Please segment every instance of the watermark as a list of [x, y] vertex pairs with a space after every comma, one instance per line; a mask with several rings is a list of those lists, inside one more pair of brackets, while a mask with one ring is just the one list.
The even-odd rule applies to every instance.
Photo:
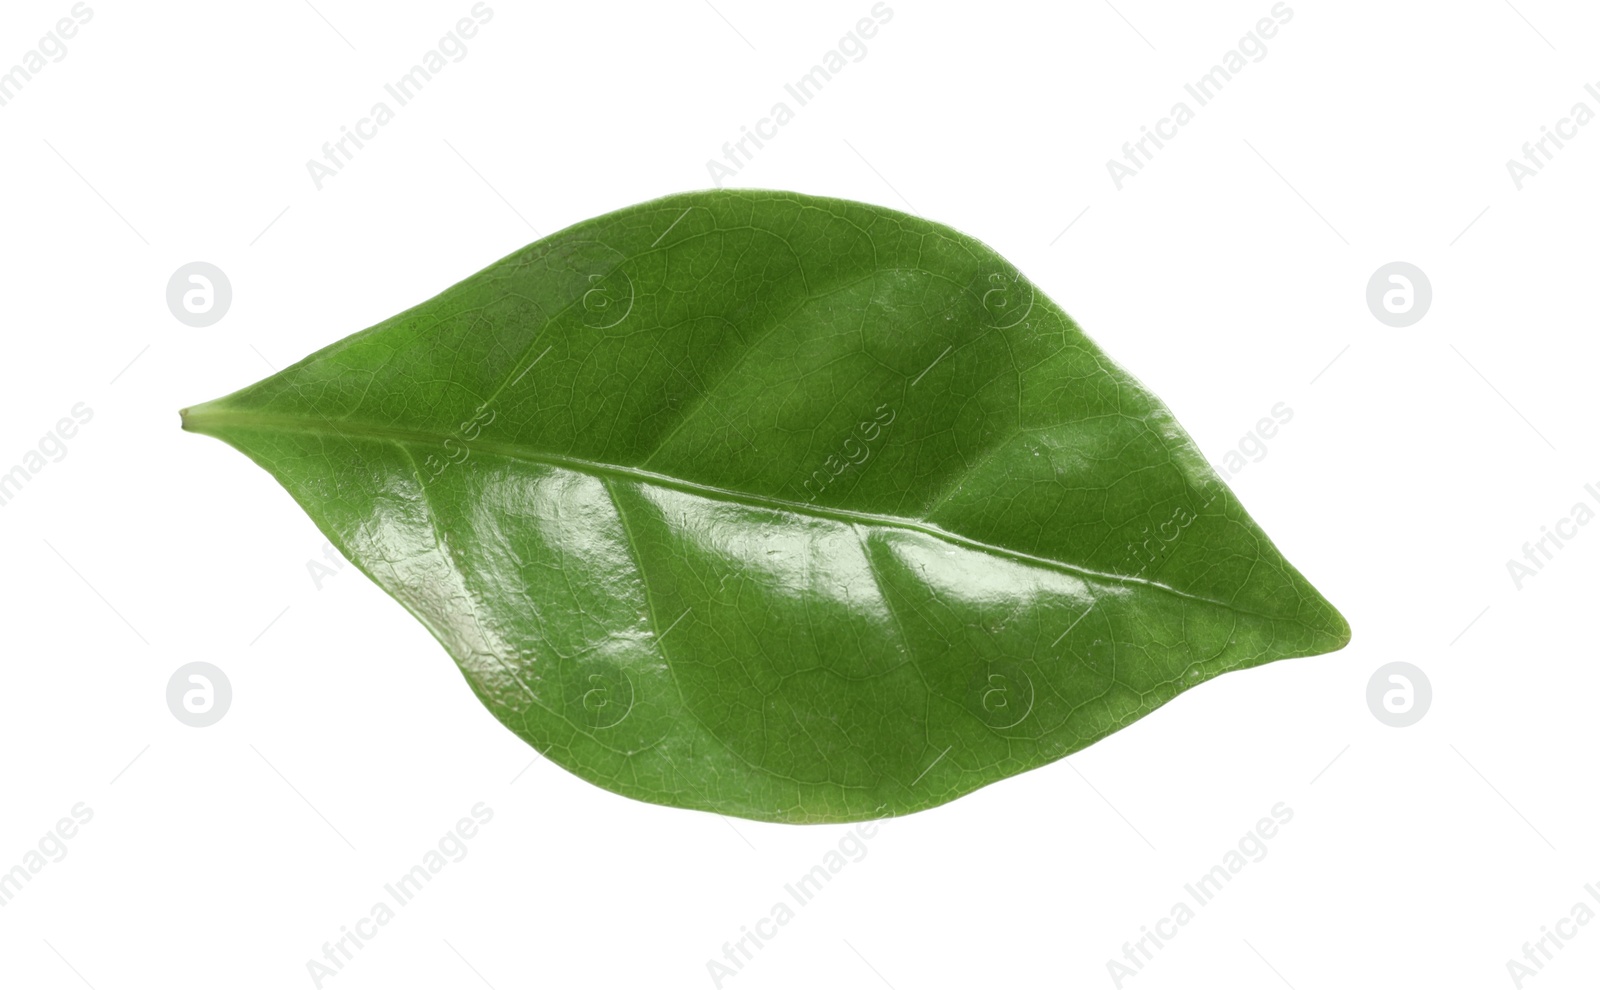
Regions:
[[[1540, 975], [1547, 964], [1555, 959], [1555, 953], [1580, 934], [1580, 930], [1596, 918], [1596, 909], [1583, 900], [1574, 903], [1569, 911], [1551, 925], [1542, 926], [1539, 939], [1523, 942], [1521, 959], [1513, 957], [1507, 960], [1506, 969], [1516, 988], [1520, 990], [1528, 979]], [[1590, 882], [1583, 889], [1596, 904], [1600, 904], [1600, 887]]]
[[[416, 466], [419, 482], [427, 483], [437, 479], [453, 465], [463, 463], [471, 456], [471, 444], [478, 440], [484, 428], [492, 424], [498, 416], [492, 404], [497, 396], [492, 396], [474, 408], [470, 417], [462, 421], [454, 431], [440, 442], [442, 453], [429, 454]], [[497, 395], [515, 387], [552, 349], [553, 344], [542, 352], [508, 384], [497, 390]], [[587, 306], [588, 294], [583, 298]], [[590, 289], [591, 293], [602, 290]], [[422, 469], [426, 467], [426, 478]]]
[[837, 478], [854, 468], [866, 463], [871, 458], [873, 445], [881, 438], [883, 429], [894, 421], [896, 414], [895, 410], [887, 404], [881, 404], [874, 411], [874, 418], [858, 423], [851, 435], [842, 442], [838, 453], [830, 455], [824, 463], [824, 468], [813, 471], [801, 484], [807, 496], [807, 502], [812, 502]]
[[[1294, 11], [1283, 1], [1271, 7], [1270, 16], [1259, 19], [1252, 30], [1239, 40], [1235, 48], [1224, 53], [1220, 62], [1192, 83], [1184, 84], [1185, 91], [1201, 109], [1214, 100], [1228, 83], [1249, 64], [1261, 62], [1268, 54], [1267, 40], [1275, 38], [1282, 27], [1293, 19]], [[1107, 159], [1106, 168], [1115, 187], [1120, 193], [1126, 180], [1135, 177], [1154, 160], [1156, 152], [1165, 147], [1165, 142], [1175, 139], [1183, 128], [1195, 119], [1197, 111], [1181, 99], [1170, 108], [1169, 115], [1158, 120], [1153, 126], [1141, 126], [1141, 137], [1122, 144], [1123, 160]]]
[[347, 560], [330, 542], [323, 542], [322, 555], [326, 562], [310, 557], [305, 564], [307, 572], [317, 591], [322, 590], [326, 581], [339, 574], [347, 565]]
[[209, 727], [220, 721], [231, 707], [232, 695], [231, 683], [225, 673], [214, 665], [201, 660], [180, 666], [170, 677], [166, 690], [167, 704], [174, 717], [187, 726], [199, 728]]
[[1420, 721], [1431, 707], [1432, 695], [1431, 682], [1421, 669], [1407, 662], [1392, 662], [1377, 669], [1370, 678], [1366, 690], [1367, 704], [1374, 717], [1384, 724], [1396, 728], [1410, 727]]
[[841, 837], [835, 847], [826, 852], [819, 863], [793, 882], [783, 885], [789, 899], [776, 902], [769, 911], [751, 926], [742, 926], [738, 940], [724, 943], [722, 957], [707, 959], [706, 968], [715, 988], [721, 988], [726, 980], [739, 974], [748, 962], [787, 925], [797, 917], [797, 910], [812, 902], [826, 885], [850, 863], [863, 861], [867, 854], [867, 840], [877, 836], [878, 824], [875, 820], [856, 824]]
[[1163, 559], [1166, 551], [1198, 517], [1198, 513], [1214, 502], [1219, 493], [1215, 490], [1196, 511], [1185, 504], [1176, 505], [1167, 520], [1158, 524], [1153, 533], [1149, 526], [1142, 527], [1139, 542], [1127, 544], [1129, 554], [1140, 561], [1140, 567], [1130, 576], [1138, 578], [1152, 565]]
[[979, 302], [992, 322], [985, 324], [987, 329], [1008, 329], [1022, 322], [1031, 312], [1035, 298], [1032, 283], [1025, 279], [1018, 270], [1013, 269], [1006, 272], [995, 272], [988, 275], [985, 283], [987, 287]]
[[78, 402], [69, 410], [70, 416], [60, 418], [51, 430], [45, 434], [34, 448], [25, 452], [17, 463], [8, 470], [0, 471], [0, 508], [9, 505], [26, 485], [49, 465], [64, 460], [68, 452], [68, 442], [76, 437], [81, 427], [93, 419], [94, 412], [85, 402]]
[[453, 435], [445, 438], [441, 443], [443, 454], [430, 454], [421, 462], [428, 470], [428, 481], [436, 479], [452, 465], [462, 463], [470, 457], [471, 450], [468, 444], [477, 440], [483, 428], [491, 424], [497, 414], [484, 403], [476, 408], [470, 418], [461, 422]]
[[[1222, 494], [1223, 488], [1213, 487], [1205, 501], [1196, 507], [1186, 503], [1175, 505], [1168, 518], [1153, 526], [1142, 526], [1137, 541], [1127, 544], [1127, 554], [1141, 564], [1131, 576], [1140, 577], [1152, 566], [1164, 560], [1167, 552], [1183, 533]], [[1269, 453], [1268, 441], [1276, 437], [1281, 427], [1293, 419], [1294, 411], [1284, 402], [1277, 402], [1270, 408], [1270, 416], [1262, 416], [1241, 439], [1236, 447], [1228, 451], [1212, 469], [1224, 480], [1235, 477], [1251, 463], [1260, 463]]]
[[[1541, 526], [1541, 537], [1536, 541], [1523, 543], [1523, 562], [1511, 557], [1506, 562], [1506, 569], [1517, 591], [1522, 591], [1525, 582], [1537, 576], [1554, 558], [1556, 552], [1564, 548], [1568, 542], [1576, 538], [1583, 527], [1596, 518], [1596, 511], [1586, 502], [1579, 501], [1572, 506], [1569, 514], [1546, 526]], [[1585, 484], [1585, 493], [1600, 506], [1600, 490], [1593, 484]]]
[[1121, 958], [1111, 957], [1105, 965], [1115, 987], [1121, 990], [1125, 981], [1140, 974], [1147, 964], [1153, 961], [1156, 954], [1178, 935], [1180, 930], [1196, 919], [1198, 910], [1213, 902], [1226, 886], [1249, 865], [1263, 861], [1268, 853], [1268, 841], [1276, 837], [1281, 827], [1292, 821], [1295, 812], [1284, 802], [1277, 802], [1270, 810], [1270, 817], [1261, 817], [1252, 829], [1244, 834], [1234, 848], [1227, 850], [1216, 865], [1182, 888], [1188, 899], [1177, 900], [1164, 916], [1157, 919], [1152, 925], [1142, 926], [1140, 936], [1123, 944]]
[[597, 668], [578, 679], [569, 681], [566, 687], [567, 717], [579, 719], [589, 728], [599, 730], [612, 728], [621, 723], [632, 712], [635, 701], [635, 692], [632, 678], [626, 668], [598, 663]]
[[74, 5], [69, 12], [71, 16], [59, 19], [50, 31], [44, 35], [33, 49], [23, 54], [17, 63], [0, 73], [0, 109], [15, 100], [20, 91], [51, 63], [59, 63], [67, 57], [69, 50], [66, 42], [76, 37], [82, 27], [92, 20], [95, 12], [85, 4], [81, 2]]
[[1370, 312], [1381, 322], [1392, 327], [1407, 327], [1419, 322], [1429, 310], [1432, 298], [1431, 283], [1426, 274], [1414, 264], [1396, 261], [1383, 265], [1372, 274], [1366, 288], [1366, 299]]
[[[609, 330], [623, 323], [631, 313], [635, 297], [632, 279], [621, 266], [619, 254], [599, 241], [570, 242], [564, 250], [564, 261], [574, 266], [567, 274], [583, 278], [574, 284], [584, 287], [579, 297], [584, 325], [592, 329]], [[473, 446], [497, 417], [496, 403], [503, 394], [512, 393], [520, 383], [555, 347], [548, 345], [510, 380], [497, 388], [446, 436], [438, 441], [439, 451], [427, 455], [414, 465], [419, 483], [426, 484], [444, 475], [452, 466], [464, 463], [471, 457]]]
[[494, 17], [494, 11], [485, 2], [477, 2], [470, 10], [471, 17], [463, 17], [409, 70], [383, 87], [393, 106], [386, 99], [375, 102], [366, 115], [351, 125], [342, 125], [339, 137], [322, 144], [322, 160], [307, 159], [306, 170], [317, 191], [321, 191], [326, 181], [337, 176], [380, 131], [395, 119], [396, 109], [406, 107], [449, 63], [462, 61], [468, 54], [467, 40], [473, 39]]
[[1259, 418], [1250, 431], [1243, 435], [1234, 449], [1229, 450], [1213, 468], [1225, 481], [1240, 474], [1251, 463], [1260, 463], [1269, 453], [1269, 442], [1277, 436], [1281, 428], [1294, 418], [1294, 410], [1281, 401], [1274, 404], [1269, 411], [1270, 415]]
[[232, 296], [231, 282], [223, 271], [216, 266], [205, 262], [191, 262], [175, 271], [167, 283], [166, 298], [169, 309], [176, 319], [191, 327], [202, 328], [214, 325], [224, 317], [231, 306]]
[[1019, 724], [1030, 715], [1035, 699], [1035, 688], [1032, 680], [1020, 661], [1002, 657], [991, 661], [974, 671], [968, 686], [968, 709], [992, 729], [1009, 729]]
[[70, 817], [64, 815], [38, 842], [36, 848], [28, 850], [22, 857], [19, 863], [0, 875], [0, 907], [7, 907], [20, 894], [21, 890], [51, 863], [60, 863], [68, 854], [68, 842], [76, 837], [80, 828], [93, 820], [94, 811], [83, 802], [78, 802], [69, 811]]
[[[803, 107], [817, 97], [827, 83], [844, 70], [849, 63], [862, 61], [868, 54], [866, 39], [872, 39], [881, 28], [893, 19], [894, 12], [885, 2], [877, 2], [869, 12], [872, 16], [860, 18], [853, 29], [840, 38], [835, 48], [828, 50], [810, 70], [793, 82], [784, 84], [784, 91], [799, 107]], [[795, 111], [785, 100], [774, 102], [769, 112], [752, 126], [740, 125], [740, 137], [722, 144], [723, 160], [708, 159], [706, 166], [713, 185], [720, 188], [724, 180], [733, 177], [754, 159], [755, 153], [748, 145], [754, 144], [756, 152], [766, 146], [765, 142], [777, 138], [780, 128], [794, 120]]]
[[376, 901], [366, 914], [350, 925], [341, 926], [340, 936], [323, 944], [321, 957], [306, 960], [306, 970], [316, 988], [322, 988], [325, 981], [340, 974], [348, 963], [397, 917], [397, 908], [407, 907], [450, 863], [459, 863], [469, 855], [468, 841], [476, 837], [481, 827], [493, 820], [494, 810], [481, 801], [470, 808], [470, 817], [461, 817], [432, 849], [427, 850], [416, 864], [394, 881], [383, 885], [387, 898]]
[[[1505, 167], [1518, 192], [1522, 191], [1527, 180], [1537, 175], [1555, 159], [1557, 153], [1565, 148], [1566, 142], [1577, 138], [1580, 129], [1596, 118], [1596, 112], [1587, 102], [1579, 101], [1573, 105], [1568, 115], [1557, 121], [1553, 127], [1541, 125], [1541, 136], [1536, 140], [1524, 142], [1522, 146], [1523, 161], [1508, 159]], [[1587, 95], [1600, 106], [1600, 88], [1593, 82], [1585, 85]]]

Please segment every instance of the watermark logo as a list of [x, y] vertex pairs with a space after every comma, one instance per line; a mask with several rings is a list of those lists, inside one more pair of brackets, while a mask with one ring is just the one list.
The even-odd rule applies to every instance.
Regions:
[[173, 273], [167, 285], [166, 297], [169, 310], [176, 319], [190, 327], [201, 328], [215, 325], [225, 316], [231, 306], [232, 297], [231, 282], [223, 271], [216, 266], [205, 262], [192, 262], [181, 267]]
[[198, 728], [210, 727], [220, 721], [231, 707], [232, 695], [231, 682], [221, 669], [207, 662], [197, 661], [183, 665], [175, 671], [169, 680], [166, 692], [168, 706], [175, 718], [186, 725]]
[[1004, 273], [998, 272], [988, 276], [981, 304], [991, 321], [987, 326], [991, 329], [1007, 329], [1020, 323], [1030, 314], [1034, 301], [1033, 285], [1016, 270]]
[[1424, 717], [1431, 706], [1432, 697], [1431, 682], [1421, 669], [1407, 662], [1393, 662], [1378, 668], [1369, 679], [1366, 692], [1368, 706], [1375, 718], [1389, 727], [1402, 728], [1416, 724]]
[[1419, 322], [1427, 313], [1431, 305], [1431, 283], [1425, 273], [1415, 265], [1405, 262], [1391, 262], [1376, 270], [1367, 283], [1366, 296], [1369, 309], [1380, 322], [1392, 327], [1407, 327]]
[[1020, 663], [1009, 659], [998, 659], [979, 669], [969, 685], [969, 709], [981, 720], [992, 729], [1005, 729], [1014, 727], [1024, 721], [1031, 712], [1035, 698], [1034, 686], [1030, 676]]
[[585, 325], [593, 329], [609, 329], [618, 325], [630, 314], [635, 300], [635, 290], [630, 276], [620, 266], [608, 275], [594, 274], [588, 276], [590, 286], [581, 297]]
[[577, 713], [577, 719], [591, 729], [608, 729], [621, 723], [632, 711], [635, 698], [633, 683], [625, 667], [604, 666], [585, 674], [569, 686], [569, 708]]

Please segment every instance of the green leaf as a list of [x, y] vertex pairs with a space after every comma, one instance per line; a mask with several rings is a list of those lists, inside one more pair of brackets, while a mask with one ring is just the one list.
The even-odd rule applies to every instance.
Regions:
[[272, 473], [338, 548], [440, 639], [490, 712], [546, 756], [591, 782], [637, 799], [779, 822], [839, 822], [920, 811], [1084, 748], [1216, 674], [1341, 648], [1349, 627], [1256, 526], [1162, 403], [1108, 359], [1055, 304], [990, 248], [947, 227], [880, 207], [782, 192], [707, 191], [668, 197], [582, 223], [521, 250], [426, 302], [232, 395], [184, 411], [184, 428], [222, 438]]

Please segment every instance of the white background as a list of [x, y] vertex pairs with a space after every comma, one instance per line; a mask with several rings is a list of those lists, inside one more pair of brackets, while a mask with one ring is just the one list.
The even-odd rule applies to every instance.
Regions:
[[[1600, 526], [1588, 526], [1519, 590], [1505, 567], [1600, 484], [1593, 448], [1598, 124], [1587, 127], [1519, 192], [1504, 164], [1600, 83], [1594, 6], [1543, 0], [1408, 3], [1289, 1], [1294, 17], [1208, 107], [1183, 93], [1270, 10], [1270, 1], [890, 4], [894, 18], [728, 185], [790, 189], [910, 209], [979, 237], [1015, 263], [1169, 404], [1215, 462], [1280, 401], [1295, 417], [1230, 484], [1283, 550], [1351, 621], [1346, 651], [1227, 675], [1079, 754], [931, 811], [883, 823], [866, 848], [724, 987], [1115, 986], [1107, 968], [1278, 801], [1294, 820], [1125, 987], [1514, 987], [1506, 963], [1600, 884], [1594, 776], [1596, 671], [1592, 621]], [[542, 759], [493, 720], [425, 630], [350, 566], [315, 586], [321, 535], [270, 477], [220, 442], [179, 432], [178, 408], [224, 394], [421, 300], [542, 234], [638, 201], [709, 184], [707, 166], [872, 8], [868, 0], [775, 5], [739, 0], [580, 5], [490, 2], [494, 20], [320, 192], [305, 167], [470, 10], [470, 0], [90, 3], [94, 18], [0, 113], [1, 473], [22, 459], [80, 401], [94, 417], [1, 511], [0, 871], [17, 864], [77, 801], [95, 817], [0, 913], [0, 984], [22, 987], [313, 987], [306, 967], [479, 801], [494, 820], [325, 987], [713, 987], [707, 968], [848, 830], [767, 825], [636, 803], [587, 784]], [[171, 673], [197, 659], [226, 670], [235, 700], [213, 728], [180, 725], [164, 701]], [[185, 327], [165, 306], [168, 276], [199, 259], [232, 278], [233, 307], [215, 327]], [[1364, 302], [1369, 275], [1400, 259], [1431, 277], [1433, 308], [1407, 329], [1380, 324]], [[1374, 670], [1403, 659], [1432, 680], [1433, 708], [1410, 729], [1382, 725], [1364, 699]], [[67, 0], [8, 0], [0, 12], [0, 70], [30, 50], [72, 6]], [[1197, 117], [1119, 192], [1105, 165], [1181, 99]], [[1582, 928], [1526, 987], [1591, 987], [1600, 971], [1600, 922]]]

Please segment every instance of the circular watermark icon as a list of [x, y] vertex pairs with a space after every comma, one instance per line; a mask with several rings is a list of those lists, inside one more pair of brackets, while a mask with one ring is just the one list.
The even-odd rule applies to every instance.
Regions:
[[212, 326], [224, 317], [231, 305], [231, 283], [219, 267], [205, 262], [192, 262], [179, 268], [169, 279], [166, 292], [167, 304], [174, 317], [186, 325], [199, 328]]
[[1374, 716], [1385, 725], [1398, 728], [1414, 725], [1422, 719], [1431, 705], [1432, 696], [1431, 683], [1423, 671], [1414, 665], [1406, 662], [1393, 662], [1382, 666], [1374, 672], [1367, 685], [1367, 703]]
[[626, 272], [619, 268], [607, 275], [593, 274], [588, 276], [589, 286], [582, 296], [581, 303], [584, 310], [584, 324], [596, 329], [608, 329], [617, 325], [627, 318], [634, 303], [634, 288], [630, 278]]
[[986, 665], [973, 679], [969, 686], [969, 707], [978, 718], [993, 729], [1006, 729], [1018, 725], [1029, 716], [1034, 702], [1034, 688], [1031, 678], [1023, 667], [1014, 661], [1002, 659]]
[[569, 701], [576, 710], [577, 720], [591, 729], [608, 729], [621, 723], [630, 713], [634, 705], [633, 683], [627, 671], [620, 667], [605, 667], [585, 673], [569, 687]]
[[166, 690], [167, 703], [174, 716], [181, 722], [192, 727], [202, 728], [214, 725], [223, 718], [231, 704], [232, 694], [230, 681], [221, 669], [210, 663], [197, 661], [180, 666], [170, 678]]
[[1415, 265], [1405, 262], [1392, 262], [1377, 269], [1368, 281], [1365, 297], [1370, 310], [1379, 321], [1391, 327], [1404, 327], [1413, 325], [1422, 319], [1430, 308], [1432, 299], [1431, 283], [1425, 273]]
[[991, 273], [982, 285], [981, 305], [991, 321], [988, 326], [994, 329], [1007, 329], [1020, 323], [1030, 314], [1034, 301], [1033, 287], [1019, 272]]

